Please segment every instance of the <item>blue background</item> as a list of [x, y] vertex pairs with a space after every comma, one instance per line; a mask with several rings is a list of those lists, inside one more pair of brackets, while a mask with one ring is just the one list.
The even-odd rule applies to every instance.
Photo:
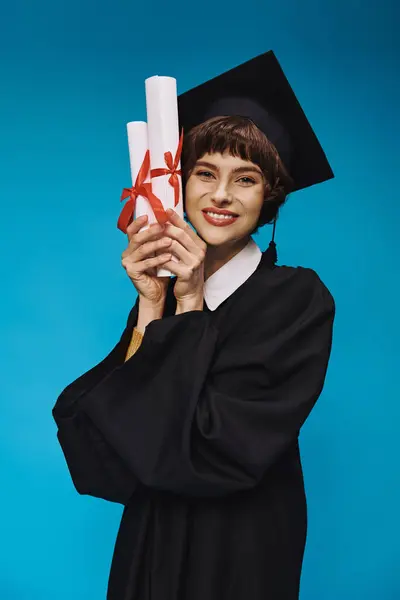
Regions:
[[[2, 7], [0, 120], [1, 194], [0, 254], [2, 358], [0, 442], [2, 472], [0, 597], [4, 600], [97, 600], [105, 597], [105, 589], [122, 506], [79, 495], [74, 491], [57, 439], [51, 409], [64, 386], [103, 358], [118, 340], [136, 293], [119, 262], [127, 239], [116, 229], [120, 190], [130, 182], [125, 122], [145, 118], [144, 78], [158, 73], [176, 76], [180, 93], [268, 49], [273, 48], [327, 153], [337, 178], [293, 195], [283, 211], [277, 233], [281, 263], [314, 267], [336, 297], [337, 311], [334, 346], [325, 391], [300, 435], [309, 509], [309, 530], [302, 582], [302, 600], [392, 600], [400, 598], [400, 559], [399, 402], [399, 197], [397, 181], [399, 158], [399, 14], [395, 2], [348, 0], [325, 2], [318, 0], [269, 2], [136, 3], [125, 1], [74, 0], [29, 2], [17, 0]], [[264, 250], [272, 230], [267, 228], [254, 237]]]

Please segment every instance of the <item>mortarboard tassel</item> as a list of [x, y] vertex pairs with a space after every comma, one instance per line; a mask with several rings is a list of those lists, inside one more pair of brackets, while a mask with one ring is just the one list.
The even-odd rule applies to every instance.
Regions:
[[267, 252], [268, 256], [273, 264], [277, 264], [276, 263], [278, 259], [277, 253], [276, 244], [274, 240], [276, 227], [276, 223], [277, 219], [275, 217], [273, 224], [273, 229], [272, 238], [269, 244], [269, 246]]

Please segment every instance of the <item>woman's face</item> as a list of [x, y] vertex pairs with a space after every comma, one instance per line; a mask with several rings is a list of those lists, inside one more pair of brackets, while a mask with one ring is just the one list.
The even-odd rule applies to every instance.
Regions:
[[[185, 210], [189, 220], [199, 235], [208, 245], [215, 246], [225, 245], [230, 246], [241, 240], [248, 240], [250, 232], [255, 228], [263, 205], [266, 181], [261, 170], [256, 164], [227, 153], [213, 153], [202, 156], [195, 165], [187, 181], [185, 191]], [[229, 211], [238, 216], [233, 219], [220, 219], [214, 223], [210, 222], [204, 213], [212, 212], [213, 209], [220, 209]]]

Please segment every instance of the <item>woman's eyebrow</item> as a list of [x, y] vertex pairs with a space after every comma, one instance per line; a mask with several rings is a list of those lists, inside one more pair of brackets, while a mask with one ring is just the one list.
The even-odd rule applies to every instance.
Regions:
[[202, 161], [200, 160], [196, 162], [195, 166], [204, 166], [219, 171], [219, 167], [216, 165], [212, 163], [206, 162], [208, 161]]
[[[254, 166], [242, 166], [236, 168], [231, 171], [234, 173], [253, 172], [258, 174], [262, 176], [262, 174], [261, 170]], [[210, 163], [206, 161], [198, 160], [200, 161], [197, 161], [195, 166], [202, 166], [213, 169], [217, 171], [219, 171], [220, 170], [218, 166], [212, 163]]]
[[241, 166], [243, 167], [238, 167], [232, 170], [233, 173], [252, 172], [262, 175], [262, 174], [261, 170], [256, 167], [250, 166]]

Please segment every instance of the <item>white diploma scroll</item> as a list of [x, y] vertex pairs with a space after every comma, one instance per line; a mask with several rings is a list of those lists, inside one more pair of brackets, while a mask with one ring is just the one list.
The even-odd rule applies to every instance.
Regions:
[[[148, 148], [148, 130], [147, 123], [142, 121], [127, 122], [127, 129], [132, 185], [134, 186]], [[154, 213], [148, 199], [142, 196], [138, 195], [136, 201], [136, 209], [133, 218], [136, 219], [144, 215], [148, 215], [148, 220], [146, 225], [142, 227], [140, 231], [145, 230], [156, 221]], [[144, 182], [149, 184], [150, 180], [150, 170]]]
[[[145, 80], [148, 136], [148, 141], [150, 152], [151, 169], [163, 169], [168, 168], [165, 159], [165, 153], [170, 151], [174, 160], [178, 149], [180, 134], [179, 129], [177, 87], [176, 78], [161, 76], [154, 76]], [[165, 210], [172, 208], [183, 220], [183, 205], [181, 177], [179, 175], [179, 202], [175, 207], [175, 191], [169, 180], [171, 176], [167, 174], [155, 177], [151, 177], [152, 191], [161, 201]], [[172, 276], [171, 272], [164, 268], [159, 268], [156, 276]], [[177, 258], [173, 256], [172, 261], [178, 262]], [[176, 168], [180, 170], [180, 161]]]

